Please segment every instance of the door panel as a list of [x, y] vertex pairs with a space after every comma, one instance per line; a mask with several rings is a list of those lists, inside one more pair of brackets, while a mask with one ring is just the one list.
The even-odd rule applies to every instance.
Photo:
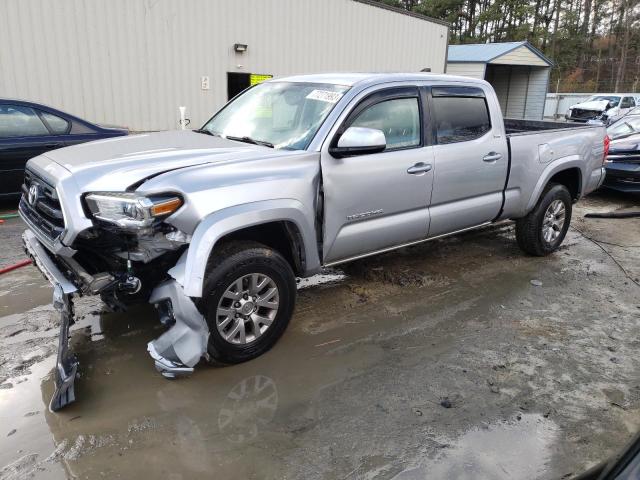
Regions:
[[56, 136], [52, 135], [34, 109], [24, 106], [8, 104], [0, 104], [0, 194], [16, 194], [20, 192], [25, 166], [27, 160], [48, 150], [63, 146], [63, 142]]
[[41, 137], [15, 138], [9, 139], [0, 139], [0, 194], [15, 194], [19, 193], [23, 182], [24, 172], [26, 162], [31, 158], [39, 155], [49, 150], [64, 146], [63, 142], [58, 138], [54, 136], [43, 136]]
[[387, 87], [374, 91], [355, 103], [331, 140], [333, 146], [348, 127], [373, 128], [381, 131], [385, 134], [386, 148], [383, 152], [335, 158], [326, 150], [322, 151], [321, 160], [323, 180], [324, 208], [323, 255], [324, 263], [333, 263], [426, 238], [428, 231], [429, 217], [428, 208], [433, 179], [433, 146], [426, 146], [427, 140], [424, 125], [426, 113], [423, 109], [425, 98], [416, 87]]
[[475, 98], [473, 90], [460, 92], [460, 97], [456, 97], [456, 89], [446, 90], [439, 99], [434, 88], [433, 113], [438, 144], [434, 146], [435, 168], [433, 190], [430, 209], [431, 220], [429, 233], [430, 237], [441, 235], [481, 224], [493, 220], [498, 214], [502, 205], [503, 191], [508, 169], [508, 152], [505, 139], [500, 128], [490, 124], [488, 106], [483, 93], [478, 93]]
[[[436, 236], [473, 226], [492, 220], [498, 215], [502, 204], [502, 196], [508, 165], [508, 152], [493, 135], [489, 134], [478, 140], [447, 145], [438, 145], [433, 148], [436, 161], [434, 184], [430, 210], [431, 216], [430, 236]], [[491, 162], [485, 162], [482, 158], [491, 152], [501, 153], [501, 159]]]
[[105, 139], [105, 137], [95, 133], [71, 134], [72, 133], [58, 137], [64, 142], [64, 146], [71, 146], [92, 141]]
[[433, 147], [418, 148], [338, 159], [323, 155], [322, 162], [325, 219], [324, 238], [324, 262], [329, 263], [426, 238], [429, 221], [428, 205], [433, 181], [433, 171], [415, 174], [407, 173], [408, 169], [420, 162], [429, 164], [433, 162]]

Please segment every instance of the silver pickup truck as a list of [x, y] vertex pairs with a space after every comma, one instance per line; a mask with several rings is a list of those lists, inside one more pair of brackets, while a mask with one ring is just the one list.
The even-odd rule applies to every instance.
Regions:
[[124, 308], [134, 302], [154, 303], [167, 330], [147, 346], [158, 370], [167, 377], [189, 374], [202, 358], [227, 365], [250, 360], [270, 349], [284, 332], [295, 308], [296, 277], [310, 276], [329, 266], [508, 219], [516, 220], [517, 243], [527, 254], [544, 256], [558, 249], [569, 227], [573, 202], [602, 184], [608, 139], [604, 127], [503, 119], [497, 97], [488, 82], [466, 78], [426, 74], [324, 74], [271, 80], [249, 89], [230, 101], [199, 130], [153, 133], [94, 142], [53, 151], [29, 160], [19, 210], [28, 227], [24, 234], [25, 249], [54, 285], [54, 303], [61, 312], [61, 332], [53, 410], [74, 400], [73, 381], [78, 364], [67, 348], [69, 324], [73, 322], [72, 295], [100, 295], [111, 308]]

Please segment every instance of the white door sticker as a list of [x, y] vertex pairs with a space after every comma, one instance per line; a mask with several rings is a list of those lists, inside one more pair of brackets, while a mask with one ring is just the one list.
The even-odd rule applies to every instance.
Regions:
[[316, 89], [309, 93], [305, 98], [313, 100], [321, 101], [334, 104], [341, 98], [342, 94], [343, 93], [331, 91], [321, 90]]

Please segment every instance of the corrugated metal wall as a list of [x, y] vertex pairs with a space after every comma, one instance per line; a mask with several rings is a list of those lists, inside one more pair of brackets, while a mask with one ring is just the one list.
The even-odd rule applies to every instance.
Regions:
[[519, 65], [530, 66], [538, 66], [545, 67], [549, 66], [546, 62], [526, 46], [522, 46], [491, 61], [490, 63], [495, 64]]
[[[444, 71], [447, 42], [447, 26], [350, 0], [130, 0], [1, 0], [0, 5], [0, 97], [21, 98], [42, 102], [96, 122], [127, 126], [133, 130], [177, 129], [178, 105], [186, 105], [193, 126], [199, 126], [227, 100], [226, 72], [246, 72], [281, 76], [299, 73], [339, 71], [418, 71], [428, 66], [436, 74]], [[238, 55], [232, 48], [235, 43], [249, 44], [247, 52]], [[210, 90], [201, 90], [201, 76], [210, 77]]]
[[542, 119], [543, 117], [550, 72], [550, 68], [538, 68], [532, 67], [530, 71], [529, 80], [528, 95], [526, 113], [526, 118], [533, 119]]
[[466, 76], [480, 79], [484, 79], [485, 75], [485, 71], [486, 63], [481, 63], [461, 62], [459, 63], [453, 62], [447, 64], [446, 74]]
[[507, 66], [491, 66], [487, 68], [486, 79], [489, 83], [490, 82], [494, 89], [498, 98], [503, 115], [506, 115], [507, 110], [507, 100], [509, 95], [510, 83], [511, 80], [510, 75], [510, 68]]

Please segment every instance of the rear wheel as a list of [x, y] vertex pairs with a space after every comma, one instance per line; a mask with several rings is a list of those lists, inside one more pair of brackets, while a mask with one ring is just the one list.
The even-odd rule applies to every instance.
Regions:
[[516, 237], [519, 247], [527, 253], [537, 256], [545, 256], [555, 251], [561, 244], [569, 228], [572, 211], [572, 199], [568, 190], [564, 185], [556, 184], [550, 184], [544, 191], [534, 209], [525, 217], [516, 221]]
[[256, 242], [240, 241], [223, 246], [212, 255], [208, 266], [202, 298], [199, 303], [200, 308], [207, 321], [210, 332], [208, 347], [209, 356], [216, 363], [230, 364], [243, 362], [254, 358], [264, 353], [274, 345], [284, 332], [292, 315], [295, 303], [296, 289], [295, 276], [288, 262], [276, 251]]

